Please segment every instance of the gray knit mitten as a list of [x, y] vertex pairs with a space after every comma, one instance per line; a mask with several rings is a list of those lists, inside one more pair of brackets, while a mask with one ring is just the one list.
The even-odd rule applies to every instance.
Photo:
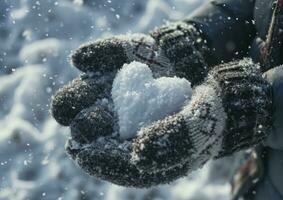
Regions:
[[[82, 77], [77, 79], [67, 86], [58, 91], [52, 103], [52, 114], [57, 121], [63, 125], [68, 126], [76, 115], [83, 109], [91, 106], [96, 99], [101, 99], [106, 91], [112, 86], [112, 82], [118, 69], [120, 69], [125, 63], [129, 63], [133, 61], [139, 61], [148, 64], [152, 71], [155, 77], [176, 75], [179, 77], [185, 77], [194, 85], [198, 84], [206, 77], [208, 70], [208, 61], [210, 57], [208, 54], [208, 49], [205, 38], [201, 34], [193, 25], [183, 22], [177, 22], [155, 29], [150, 35], [138, 34], [132, 34], [112, 37], [105, 39], [100, 39], [96, 41], [85, 44], [80, 47], [72, 54], [71, 58], [72, 64], [83, 72], [95, 74], [95, 80], [98, 77], [106, 77], [105, 80], [99, 83], [88, 77]], [[75, 94], [79, 91], [80, 95]]]
[[[71, 136], [65, 146], [68, 153], [84, 171], [93, 176], [119, 185], [137, 187], [147, 187], [170, 182], [184, 176], [189, 172], [200, 167], [209, 159], [231, 154], [236, 151], [248, 148], [261, 142], [266, 136], [266, 130], [270, 125], [271, 97], [269, 84], [261, 77], [258, 66], [246, 60], [217, 66], [212, 70], [204, 83], [196, 88], [192, 98], [179, 113], [168, 117], [140, 130], [140, 135], [133, 140], [121, 141], [111, 134], [115, 126], [115, 116], [111, 107], [111, 101], [100, 101], [80, 111], [71, 121]], [[59, 91], [53, 101], [72, 99], [72, 104], [78, 106], [85, 101], [95, 100], [96, 97], [106, 98], [109, 85], [104, 85], [111, 77], [102, 77], [94, 79], [86, 75], [72, 82], [73, 87], [67, 86]]]
[[208, 65], [206, 61], [208, 49], [206, 42], [201, 34], [194, 26], [184, 22], [176, 22], [164, 26], [153, 31], [150, 35], [138, 34], [119, 36], [98, 40], [94, 42], [83, 45], [72, 54], [72, 64], [85, 73], [67, 85], [57, 91], [53, 98], [52, 103], [51, 112], [54, 118], [61, 124], [66, 126], [70, 126], [71, 132], [71, 136], [66, 145], [66, 149], [68, 153], [84, 171], [91, 175], [101, 179], [110, 181], [119, 185], [139, 187], [148, 187], [154, 185], [171, 182], [179, 177], [186, 175], [189, 167], [188, 165], [177, 166], [172, 168], [152, 172], [139, 170], [136, 165], [132, 162], [131, 157], [132, 148], [131, 141], [126, 141], [122, 142], [113, 136], [113, 130], [117, 130], [117, 120], [116, 116], [113, 112], [113, 103], [110, 95], [113, 80], [118, 69], [122, 67], [124, 63], [128, 63], [135, 60], [148, 64], [152, 71], [155, 77], [177, 75], [180, 77], [186, 77], [194, 85], [200, 83], [206, 76], [208, 72]]
[[155, 30], [150, 36], [138, 34], [108, 38], [84, 45], [74, 52], [72, 59], [73, 64], [79, 69], [85, 73], [58, 91], [53, 98], [51, 110], [53, 116], [62, 125], [70, 126], [71, 136], [66, 144], [67, 152], [84, 171], [93, 176], [120, 185], [138, 187], [148, 187], [160, 184], [168, 183], [180, 177], [185, 176], [188, 172], [201, 166], [210, 158], [222, 156], [257, 143], [265, 136], [265, 129], [268, 124], [269, 100], [268, 85], [262, 78], [255, 65], [246, 60], [219, 66], [212, 71], [205, 83], [197, 87], [191, 101], [180, 112], [168, 117], [140, 130], [140, 135], [133, 140], [121, 141], [113, 132], [117, 129], [118, 121], [113, 110], [113, 102], [110, 95], [113, 80], [117, 71], [123, 64], [136, 60], [149, 65], [155, 77], [175, 75], [187, 78], [193, 85], [197, 85], [203, 81], [209, 70], [208, 66], [209, 55], [205, 40], [195, 27], [185, 22], [178, 22]]
[[[87, 73], [91, 72], [96, 74], [95, 78], [103, 76], [107, 77], [107, 81], [103, 81], [103, 83], [97, 83], [89, 78], [79, 78], [72, 83], [58, 91], [52, 105], [52, 114], [57, 121], [61, 124], [67, 126], [71, 123], [72, 120], [82, 109], [90, 107], [96, 99], [100, 99], [103, 95], [104, 91], [108, 90], [111, 85], [116, 73], [125, 63], [129, 63], [133, 61], [139, 61], [148, 64], [152, 71], [155, 77], [176, 75], [179, 77], [185, 77], [194, 85], [200, 83], [206, 76], [209, 69], [207, 62], [209, 60], [208, 49], [206, 45], [206, 41], [199, 31], [193, 25], [183, 22], [176, 22], [162, 27], [155, 30], [149, 35], [139, 34], [132, 34], [112, 37], [105, 39], [100, 39], [96, 41], [85, 44], [78, 48], [71, 56], [72, 64], [83, 72]], [[74, 94], [80, 90], [80, 95]]]
[[73, 65], [84, 72], [99, 72], [103, 73], [110, 72], [114, 72], [126, 63], [137, 61], [148, 64], [153, 72], [159, 75], [177, 75], [180, 77], [184, 77], [191, 81], [193, 84], [200, 83], [206, 75], [209, 69], [207, 65], [208, 59], [209, 61], [207, 42], [201, 32], [195, 28], [192, 24], [181, 21], [173, 23], [157, 28], [148, 35], [142, 34], [131, 34], [111, 37], [106, 39], [102, 39], [82, 45], [80, 48], [76, 50], [72, 56]]
[[248, 59], [243, 60], [220, 65], [215, 67], [210, 73], [206, 81], [201, 85], [195, 88], [195, 91], [191, 100], [180, 112], [155, 123], [141, 130], [139, 135], [133, 143], [132, 161], [140, 170], [153, 171], [157, 171], [161, 169], [168, 169], [185, 164], [190, 166], [190, 170], [197, 169], [210, 159], [232, 154], [237, 151], [249, 148], [258, 144], [266, 138], [267, 129], [271, 127], [271, 88], [267, 81], [263, 79], [258, 65], [254, 64]]

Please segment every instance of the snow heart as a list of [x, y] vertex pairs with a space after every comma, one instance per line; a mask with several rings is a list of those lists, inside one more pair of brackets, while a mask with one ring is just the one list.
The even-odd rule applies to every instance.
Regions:
[[183, 78], [173, 77], [163, 77], [156, 79], [153, 78], [152, 72], [147, 65], [137, 62], [133, 62], [129, 64], [125, 64], [121, 70], [117, 74], [114, 80], [112, 88], [112, 96], [114, 103], [115, 111], [117, 112], [119, 121], [119, 127], [120, 137], [123, 139], [133, 138], [141, 127], [148, 125], [157, 120], [162, 119], [169, 115], [179, 111], [186, 100], [190, 99], [192, 94], [192, 90], [190, 82]]

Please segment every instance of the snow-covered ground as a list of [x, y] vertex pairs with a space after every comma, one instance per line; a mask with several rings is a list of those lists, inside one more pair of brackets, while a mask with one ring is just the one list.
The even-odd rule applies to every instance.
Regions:
[[220, 161], [208, 164], [202, 169], [188, 176], [169, 185], [157, 187], [145, 190], [119, 187], [109, 183], [100, 181], [86, 175], [67, 157], [64, 151], [64, 144], [69, 133], [69, 129], [59, 126], [49, 115], [50, 96], [61, 86], [77, 76], [79, 72], [68, 64], [68, 56], [73, 49], [83, 42], [112, 34], [118, 34], [130, 32], [145, 32], [169, 19], [174, 20], [183, 18], [201, 4], [203, 0], [50, 0], [0, 0], [0, 200], [37, 200], [41, 199], [56, 200], [102, 199], [111, 200], [149, 200], [153, 199], [166, 200], [185, 200], [228, 199], [230, 187], [227, 181], [231, 173], [231, 157], [225, 165]]

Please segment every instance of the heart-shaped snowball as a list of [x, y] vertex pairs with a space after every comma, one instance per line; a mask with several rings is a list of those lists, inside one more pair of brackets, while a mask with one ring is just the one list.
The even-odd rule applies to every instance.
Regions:
[[183, 78], [171, 77], [163, 77], [156, 79], [153, 78], [152, 72], [149, 67], [145, 64], [137, 62], [132, 62], [132, 63], [124, 65], [122, 69], [118, 72], [114, 80], [112, 88], [112, 96], [114, 103], [114, 108], [118, 115], [120, 137], [123, 139], [133, 138], [141, 127], [148, 125], [155, 121], [163, 118], [180, 110], [186, 100], [190, 99], [192, 94], [192, 90], [190, 82]]

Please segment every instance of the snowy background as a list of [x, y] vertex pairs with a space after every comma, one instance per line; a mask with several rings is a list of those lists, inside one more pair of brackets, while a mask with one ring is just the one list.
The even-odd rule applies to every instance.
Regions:
[[203, 0], [56, 0], [0, 0], [0, 200], [75, 200], [88, 199], [95, 200], [99, 199], [114, 200], [185, 200], [228, 199], [230, 188], [228, 181], [231, 175], [232, 158], [225, 162], [221, 161], [210, 163], [200, 170], [169, 185], [157, 187], [145, 190], [119, 187], [109, 183], [97, 180], [84, 174], [66, 155], [64, 151], [64, 144], [69, 133], [68, 129], [60, 126], [51, 118], [49, 112], [50, 98], [57, 89], [78, 75], [79, 72], [68, 64], [68, 55], [83, 42], [96, 39], [107, 35], [131, 32], [145, 32], [163, 23], [167, 20], [176, 20], [184, 17], [201, 4]]

